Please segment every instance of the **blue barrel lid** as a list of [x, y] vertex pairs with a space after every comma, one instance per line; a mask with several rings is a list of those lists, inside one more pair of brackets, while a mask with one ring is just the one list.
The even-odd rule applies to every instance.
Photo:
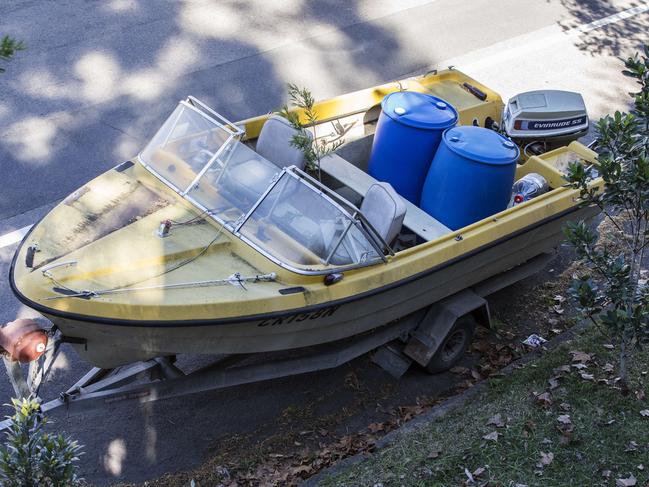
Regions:
[[417, 128], [426, 129], [445, 129], [452, 126], [457, 122], [458, 114], [454, 107], [442, 99], [422, 93], [407, 91], [401, 91], [389, 94], [382, 101], [382, 111], [393, 120], [399, 123]]
[[443, 135], [444, 141], [447, 147], [454, 152], [462, 157], [487, 164], [500, 165], [505, 165], [510, 164], [518, 160], [520, 153], [518, 146], [508, 138], [490, 129], [474, 126], [458, 126], [446, 130]]

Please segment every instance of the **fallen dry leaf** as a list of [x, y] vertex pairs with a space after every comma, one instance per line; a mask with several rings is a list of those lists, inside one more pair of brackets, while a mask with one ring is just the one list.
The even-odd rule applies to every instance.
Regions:
[[442, 451], [441, 449], [435, 448], [429, 453], [428, 458], [430, 459], [434, 459], [439, 458], [440, 454], [441, 456]]
[[571, 405], [565, 402], [561, 402], [559, 406], [563, 411], [568, 411], [571, 409]]
[[503, 421], [502, 417], [503, 416], [499, 413], [490, 418], [486, 425], [492, 425], [501, 428], [505, 426], [505, 422]]
[[566, 298], [563, 296], [559, 295], [555, 295], [553, 299], [559, 303], [562, 303], [566, 301]]
[[482, 437], [482, 438], [489, 441], [497, 441], [499, 436], [500, 436], [500, 433], [496, 431], [494, 431]]
[[554, 312], [560, 315], [561, 315], [564, 313], [564, 309], [559, 305], [554, 305], [553, 308]]
[[610, 363], [606, 363], [602, 368], [603, 371], [609, 373], [615, 372], [614, 371], [614, 365]]
[[482, 467], [478, 467], [475, 471], [472, 472], [473, 477], [480, 477], [486, 470], [486, 469]]
[[459, 375], [466, 375], [470, 373], [470, 369], [466, 367], [459, 366], [455, 366], [448, 370], [452, 373]]
[[306, 474], [311, 473], [313, 469], [312, 466], [308, 465], [304, 465], [296, 467], [295, 467], [291, 469], [291, 473], [296, 476], [302, 476], [302, 474]]
[[572, 361], [574, 362], [578, 362], [585, 363], [591, 361], [592, 359], [591, 355], [587, 353], [579, 351], [571, 351], [570, 353], [572, 357]]
[[624, 451], [627, 452], [637, 451], [638, 447], [638, 446], [637, 442], [633, 441], [630, 441], [627, 445]]
[[537, 464], [538, 469], [539, 468], [543, 468], [550, 465], [553, 461], [555, 455], [551, 452], [546, 453], [544, 452], [540, 452], [541, 456], [540, 460]]
[[607, 478], [607, 479], [611, 477], [612, 473], [611, 470], [604, 470], [601, 472], [602, 476], [602, 477]]
[[530, 420], [527, 420], [523, 427], [523, 431], [526, 432], [531, 432], [535, 430], [537, 425], [536, 424], [534, 421]]
[[553, 403], [551, 396], [549, 392], [544, 392], [546, 393], [539, 394], [535, 394], [535, 397], [538, 403], [543, 407], [548, 407], [552, 405]]
[[472, 483], [476, 482], [475, 481], [470, 471], [465, 467], [464, 470], [464, 472], [467, 477], [467, 481], [472, 484]]
[[558, 379], [557, 377], [553, 377], [548, 380], [550, 390], [552, 390], [556, 389], [559, 385]]
[[620, 478], [616, 479], [616, 487], [631, 487], [636, 486], [637, 482], [637, 480], [632, 473], [628, 478]]
[[358, 377], [355, 373], [356, 372], [350, 372], [344, 376], [344, 382], [345, 386], [353, 390], [360, 391], [361, 391], [362, 388], [361, 383]]
[[645, 391], [642, 389], [640, 389], [635, 392], [635, 395], [637, 399], [637, 400], [642, 401], [645, 399], [646, 395], [645, 396]]
[[640, 415], [644, 417], [649, 417], [649, 409], [645, 409], [640, 411]]
[[573, 364], [572, 367], [577, 368], [575, 369], [582, 370], [588, 368], [588, 367], [586, 364], [582, 363], [575, 363], [577, 364]]
[[594, 381], [594, 376], [595, 375], [583, 372], [579, 374], [583, 380]]
[[610, 344], [604, 344], [603, 347], [608, 350], [613, 350], [615, 348], [614, 345]]
[[571, 425], [572, 424], [571, 420], [570, 415], [566, 414], [565, 415], [561, 415], [557, 417], [557, 421], [561, 424], [567, 425]]

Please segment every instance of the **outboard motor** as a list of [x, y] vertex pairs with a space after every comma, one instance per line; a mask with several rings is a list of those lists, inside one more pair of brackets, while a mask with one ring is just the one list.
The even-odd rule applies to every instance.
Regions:
[[543, 153], [573, 141], [586, 134], [589, 127], [589, 119], [583, 99], [579, 93], [556, 90], [539, 90], [519, 94], [510, 99], [504, 110], [502, 130], [512, 139], [523, 148], [526, 155], [533, 155]]

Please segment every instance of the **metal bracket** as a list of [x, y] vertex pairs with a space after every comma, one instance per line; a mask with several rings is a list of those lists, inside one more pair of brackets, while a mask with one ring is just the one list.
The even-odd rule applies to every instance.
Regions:
[[412, 362], [412, 360], [399, 351], [398, 347], [391, 344], [386, 344], [376, 350], [372, 356], [372, 361], [396, 379], [398, 379], [406, 373]]
[[422, 366], [426, 366], [439, 348], [458, 318], [477, 309], [485, 308], [488, 315], [488, 304], [486, 300], [472, 291], [467, 289], [450, 296], [429, 307], [404, 349], [404, 354], [411, 358]]

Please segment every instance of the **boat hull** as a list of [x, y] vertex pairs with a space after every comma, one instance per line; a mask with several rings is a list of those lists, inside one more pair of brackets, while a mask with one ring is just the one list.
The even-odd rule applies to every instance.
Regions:
[[75, 349], [83, 359], [101, 368], [109, 368], [154, 357], [181, 354], [221, 354], [256, 353], [299, 348], [334, 341], [372, 330], [411, 313], [527, 261], [535, 256], [553, 251], [563, 239], [562, 229], [567, 221], [590, 218], [597, 213], [596, 209], [575, 207], [514, 233], [504, 236], [488, 245], [403, 280], [341, 300], [284, 312], [209, 321], [150, 322], [106, 320], [96, 321], [44, 312], [45, 316], [58, 326], [64, 336], [71, 338]]

